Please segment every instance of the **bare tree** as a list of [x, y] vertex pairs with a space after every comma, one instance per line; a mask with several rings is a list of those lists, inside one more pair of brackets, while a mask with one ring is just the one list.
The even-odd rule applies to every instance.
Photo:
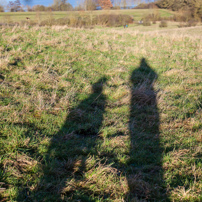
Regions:
[[95, 9], [99, 6], [98, 1], [99, 0], [80, 0], [78, 1], [77, 2], [77, 7], [76, 5], [75, 10], [84, 10], [82, 11], [91, 10], [97, 10]]
[[114, 0], [113, 3], [113, 8], [118, 9], [122, 8], [121, 7], [121, 0]]
[[29, 6], [27, 4], [26, 9], [29, 13], [30, 12], [34, 10]]
[[0, 5], [0, 12], [4, 12], [4, 7]]
[[98, 2], [95, 0], [86, 0], [84, 1], [85, 9], [86, 10], [96, 10], [97, 6], [98, 6]]
[[16, 12], [24, 10], [22, 9], [20, 0], [16, 0], [14, 1], [9, 1], [8, 5], [8, 9], [12, 12]]
[[64, 11], [73, 10], [73, 8], [71, 4], [67, 2], [69, 1], [66, 0], [54, 0], [54, 2], [52, 6], [51, 6], [53, 10], [60, 11]]
[[4, 12], [5, 10], [4, 9], [6, 5], [4, 0], [0, 0], [0, 12]]
[[5, 8], [7, 4], [5, 0], [0, 0], [0, 6], [4, 8], [4, 6]]

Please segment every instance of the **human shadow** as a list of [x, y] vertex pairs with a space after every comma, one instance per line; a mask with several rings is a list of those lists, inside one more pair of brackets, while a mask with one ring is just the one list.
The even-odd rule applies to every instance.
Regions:
[[132, 84], [131, 89], [130, 114], [129, 127], [131, 143], [130, 150], [130, 157], [129, 164], [131, 165], [129, 173], [131, 173], [127, 177], [129, 188], [129, 194], [127, 197], [126, 201], [140, 200], [153, 201], [167, 201], [163, 180], [162, 163], [162, 148], [160, 144], [159, 135], [159, 115], [157, 103], [157, 93], [154, 88], [154, 83], [157, 79], [157, 75], [155, 71], [149, 66], [145, 58], [143, 58], [140, 63], [140, 66], [132, 72], [130, 80]]
[[[95, 201], [89, 197], [89, 190], [85, 190], [85, 186], [80, 189], [74, 188], [74, 184], [78, 184], [80, 182], [85, 181], [86, 162], [89, 156], [96, 154], [96, 142], [102, 125], [106, 102], [106, 97], [103, 93], [103, 87], [107, 80], [104, 76], [92, 85], [92, 93], [85, 99], [86, 95], [82, 95], [82, 100], [77, 106], [70, 109], [65, 121], [58, 133], [53, 136], [45, 155], [43, 156], [42, 167], [42, 175], [37, 187], [32, 191], [25, 189], [19, 194], [18, 201]], [[70, 186], [67, 186], [69, 182]]]

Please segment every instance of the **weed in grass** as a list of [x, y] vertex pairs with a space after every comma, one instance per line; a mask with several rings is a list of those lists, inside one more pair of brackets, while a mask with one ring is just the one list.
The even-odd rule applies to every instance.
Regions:
[[161, 21], [159, 25], [159, 27], [164, 28], [164, 27], [168, 27], [168, 25], [167, 21]]

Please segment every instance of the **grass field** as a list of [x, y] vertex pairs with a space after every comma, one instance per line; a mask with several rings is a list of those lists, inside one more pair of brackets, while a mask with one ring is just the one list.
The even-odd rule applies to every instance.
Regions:
[[[150, 13], [157, 12], [157, 10], [151, 9], [152, 10], [144, 9], [140, 9], [142, 10], [136, 9], [130, 10], [119, 10], [101, 11], [103, 10], [97, 11], [86, 11], [88, 12], [81, 11], [77, 11], [61, 12], [20, 12], [16, 13], [12, 12], [8, 12], [2, 13], [0, 11], [0, 22], [4, 22], [9, 20], [14, 22], [18, 22], [22, 20], [26, 20], [26, 17], [28, 17], [32, 20], [44, 20], [50, 17], [50, 15], [56, 19], [74, 15], [90, 15], [109, 14], [125, 14], [133, 16], [134, 20], [141, 20], [141, 18]], [[158, 9], [159, 14], [163, 17], [168, 17], [173, 15], [175, 13], [174, 12], [166, 10], [160, 9]]]
[[42, 27], [17, 26], [0, 28], [0, 135], [0, 186], [5, 189], [0, 189], [0, 200], [5, 201], [112, 201], [126, 201], [130, 202], [147, 201], [202, 201], [202, 122], [202, 38], [200, 34], [201, 27], [177, 29], [175, 24], [167, 29], [159, 29], [157, 24], [150, 27], [109, 28], [82, 29], [70, 28], [64, 26]]

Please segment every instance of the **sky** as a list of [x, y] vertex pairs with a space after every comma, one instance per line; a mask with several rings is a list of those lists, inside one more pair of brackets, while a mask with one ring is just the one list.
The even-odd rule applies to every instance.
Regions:
[[[39, 4], [42, 5], [48, 6], [52, 4], [53, 2], [53, 0], [21, 0], [21, 3], [24, 5], [30, 5], [31, 6]], [[78, 1], [76, 0], [68, 0], [68, 1], [72, 6], [76, 6]]]
[[[53, 0], [20, 0], [20, 1], [22, 5], [26, 5], [33, 6], [38, 4], [48, 6], [52, 4], [53, 4]], [[77, 5], [78, 1], [79, 0], [68, 0], [69, 3], [74, 7]], [[7, 1], [7, 3], [10, 1], [16, 1], [14, 0], [4, 0], [5, 5]], [[2, 0], [1, 1], [2, 3]]]
[[[23, 5], [27, 5], [31, 6], [31, 7], [35, 5], [39, 5], [50, 6], [52, 3], [53, 5], [53, 0], [20, 0], [21, 4]], [[82, 0], [67, 0], [67, 2], [68, 2], [74, 7], [78, 5], [78, 3]], [[2, 3], [3, 1], [4, 5], [8, 3], [10, 1], [16, 1], [14, 0], [0, 0], [0, 3]], [[152, 1], [154, 0], [149, 0], [151, 1]], [[144, 0], [147, 1], [148, 1], [148, 0]]]

